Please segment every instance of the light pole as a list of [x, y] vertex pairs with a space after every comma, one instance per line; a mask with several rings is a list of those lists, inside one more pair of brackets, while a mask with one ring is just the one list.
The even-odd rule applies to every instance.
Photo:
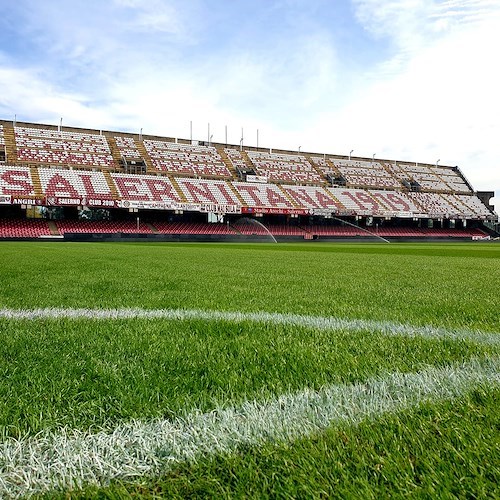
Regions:
[[437, 168], [440, 161], [440, 160], [439, 158], [436, 162], [436, 168]]
[[207, 145], [211, 146], [213, 135], [214, 134], [212, 134], [209, 139], [209, 144]]
[[301, 151], [301, 146], [299, 146], [298, 149], [298, 153], [302, 152]]
[[373, 164], [376, 153], [375, 152], [372, 156], [372, 164]]
[[348, 156], [350, 162], [351, 159], [351, 156], [354, 150], [351, 150], [349, 154], [349, 158]]
[[190, 124], [190, 142], [192, 145], [193, 139], [193, 123], [191, 119]]

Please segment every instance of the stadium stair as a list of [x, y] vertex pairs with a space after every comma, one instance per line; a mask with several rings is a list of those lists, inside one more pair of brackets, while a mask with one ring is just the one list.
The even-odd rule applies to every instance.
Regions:
[[219, 146], [216, 146], [216, 149], [226, 167], [230, 171], [232, 179], [230, 180], [239, 180], [238, 174], [235, 168], [229, 158], [223, 147]]
[[43, 197], [44, 195], [42, 187], [38, 170], [36, 167], [30, 167], [30, 171], [35, 194], [37, 196]]
[[146, 226], [150, 229], [152, 233], [157, 234], [159, 234], [159, 232], [158, 230], [153, 224], [146, 222]]
[[314, 172], [315, 172], [319, 175], [322, 180], [322, 184], [324, 185], [328, 185], [325, 175], [318, 166], [314, 163], [309, 155], [304, 155], [304, 156], [310, 165]]
[[13, 126], [9, 124], [4, 124], [4, 136], [6, 156], [6, 162], [13, 165], [17, 163], [17, 149], [16, 145], [15, 134]]
[[168, 177], [182, 202], [187, 204], [188, 200], [186, 196], [179, 185], [176, 179], [172, 176], [168, 176]]
[[107, 170], [101, 169], [107, 184], [111, 192], [113, 200], [117, 200], [121, 199], [121, 197], [113, 181], [109, 171]]
[[147, 168], [147, 173], [154, 174], [156, 174], [158, 171], [153, 165], [152, 161], [142, 141], [138, 139], [134, 138], [134, 140], [136, 147], [137, 151], [139, 152], [145, 163]]
[[61, 235], [57, 226], [55, 222], [51, 220], [50, 220], [48, 221], [47, 221], [50, 232], [52, 236], [59, 236]]
[[241, 150], [241, 156], [248, 167], [250, 169], [253, 171], [255, 171], [256, 167], [255, 166], [250, 159], [247, 152], [245, 150]]
[[111, 136], [106, 136], [107, 141], [111, 152], [111, 154], [115, 163], [115, 170], [118, 171], [123, 171], [122, 160], [120, 152], [118, 146], [117, 148], [116, 140]]

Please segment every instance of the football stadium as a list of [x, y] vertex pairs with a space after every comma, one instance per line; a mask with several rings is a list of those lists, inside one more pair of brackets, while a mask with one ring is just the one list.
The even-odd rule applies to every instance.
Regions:
[[499, 261], [498, 218], [489, 202], [494, 192], [476, 192], [459, 167], [409, 161], [270, 149], [207, 141], [4, 120], [0, 122], [0, 432], [0, 498], [498, 498], [500, 491], [499, 401], [500, 389]]
[[494, 224], [498, 218], [489, 202], [495, 192], [476, 192], [458, 167], [422, 164], [407, 161], [371, 159], [246, 147], [241, 139], [239, 146], [184, 139], [139, 135], [27, 123], [0, 121], [0, 134], [0, 237], [78, 240], [109, 240], [124, 239], [200, 241], [244, 241], [264, 239], [291, 241], [342, 239], [394, 239], [402, 240], [463, 239], [488, 239], [498, 236]]

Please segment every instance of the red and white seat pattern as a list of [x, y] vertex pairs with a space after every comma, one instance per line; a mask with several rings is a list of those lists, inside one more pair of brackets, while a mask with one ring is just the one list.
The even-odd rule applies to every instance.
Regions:
[[452, 192], [471, 193], [470, 189], [457, 169], [447, 167], [413, 164], [400, 164], [394, 163], [392, 164], [386, 164], [387, 168], [391, 171], [396, 178], [400, 180], [412, 180], [418, 183], [423, 190], [445, 192]]
[[231, 227], [226, 224], [218, 223], [194, 223], [172, 222], [166, 222], [162, 221], [160, 222], [153, 222], [153, 226], [162, 234], [196, 234], [207, 235], [214, 234], [218, 235], [231, 234], [233, 235], [237, 233]]
[[112, 199], [112, 193], [104, 175], [102, 171], [71, 170], [56, 168], [38, 168], [39, 176], [43, 193], [48, 197], [65, 198], [75, 198]]
[[489, 217], [493, 215], [491, 211], [486, 207], [476, 195], [471, 195], [457, 194], [455, 195], [447, 195], [447, 196], [454, 198], [459, 207], [466, 218], [473, 218], [477, 217], [480, 218]]
[[111, 177], [117, 189], [118, 194], [122, 199], [132, 201], [167, 202], [174, 202], [179, 203], [181, 199], [175, 188], [169, 178], [165, 176], [143, 175], [139, 175], [119, 173], [110, 173]]
[[220, 177], [231, 178], [231, 174], [217, 151], [215, 147], [173, 143], [171, 142], [145, 139], [143, 143], [152, 161], [153, 167], [159, 171], [163, 171], [176, 174], [183, 174], [193, 176]]
[[313, 186], [282, 185], [281, 188], [295, 204], [296, 206], [311, 209], [330, 209], [333, 211], [343, 210], [344, 208], [338, 201], [334, 199], [328, 191], [321, 187]]
[[152, 231], [149, 226], [141, 221], [139, 224], [139, 228], [137, 228], [137, 222], [133, 221], [89, 221], [61, 220], [56, 222], [56, 224], [60, 234], [71, 233], [145, 233], [150, 234]]
[[366, 236], [367, 233], [361, 229], [349, 225], [341, 226], [317, 225], [311, 225], [309, 226], [304, 226], [305, 230], [312, 235], [325, 236], [340, 236], [345, 237]]
[[193, 203], [211, 203], [221, 205], [232, 205], [241, 206], [241, 203], [236, 195], [232, 190], [230, 185], [226, 182], [221, 180], [201, 179], [175, 178], [187, 201]]
[[454, 169], [443, 167], [435, 168], [434, 166], [433, 171], [439, 174], [441, 178], [448, 186], [448, 190], [453, 192], [460, 193], [472, 193], [470, 188], [462, 177], [461, 177], [456, 169]]
[[121, 136], [114, 136], [116, 144], [121, 156], [127, 158], [141, 158], [141, 155], [137, 148], [135, 141], [133, 137]]
[[114, 163], [106, 138], [102, 135], [23, 127], [14, 127], [18, 162], [32, 162], [55, 165], [98, 167], [113, 167]]
[[384, 168], [382, 164], [377, 161], [345, 160], [331, 159], [332, 162], [346, 180], [347, 184], [350, 186], [388, 188], [401, 188], [401, 183], [395, 178]]
[[426, 214], [432, 217], [439, 217], [456, 218], [460, 217], [461, 210], [453, 201], [438, 193], [420, 192], [408, 192], [407, 196], [413, 200], [417, 204], [421, 207], [420, 213]]
[[0, 238], [37, 238], [43, 236], [48, 236], [52, 234], [46, 220], [36, 219], [0, 219]]
[[30, 169], [27, 167], [2, 165], [0, 168], [0, 194], [22, 197], [28, 197], [35, 196], [35, 192]]
[[298, 183], [322, 184], [323, 180], [303, 155], [282, 154], [257, 151], [249, 151], [248, 155], [254, 166], [257, 174], [268, 178], [269, 180], [277, 182]]
[[244, 159], [241, 154], [240, 150], [232, 148], [225, 148], [224, 151], [227, 155], [230, 161], [234, 168], [238, 171], [247, 171], [248, 167]]
[[285, 224], [268, 224], [264, 225], [254, 221], [250, 221], [248, 222], [236, 222], [233, 226], [238, 233], [245, 235], [269, 236], [270, 234], [274, 236], [304, 236], [308, 233], [299, 227]]
[[267, 184], [244, 182], [233, 182], [232, 184], [238, 192], [248, 207], [264, 207], [287, 208], [294, 208], [294, 205], [280, 189], [277, 185], [267, 183]]

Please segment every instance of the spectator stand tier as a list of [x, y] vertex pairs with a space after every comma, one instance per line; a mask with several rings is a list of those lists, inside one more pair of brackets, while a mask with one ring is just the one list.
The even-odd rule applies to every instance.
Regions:
[[0, 165], [0, 194], [2, 195], [16, 197], [33, 197], [37, 194], [35, 190], [34, 183], [32, 177], [31, 169], [29, 167], [17, 166]]
[[84, 205], [84, 199], [106, 200], [110, 200], [114, 197], [103, 172], [101, 171], [71, 170], [56, 168], [44, 168], [40, 167], [38, 170], [42, 191], [48, 198], [81, 199]]
[[114, 168], [115, 164], [105, 136], [94, 134], [25, 127], [14, 127], [18, 162], [59, 166], [72, 166], [92, 168], [98, 167], [103, 168]]
[[313, 184], [320, 185], [324, 184], [324, 180], [318, 173], [304, 155], [298, 155], [257, 151], [247, 151], [248, 156], [255, 168], [254, 169], [257, 175], [266, 177], [270, 181], [278, 183], [282, 183]]
[[233, 177], [215, 147], [186, 144], [181, 144], [158, 140], [153, 140], [145, 139], [143, 143], [146, 150], [151, 159], [153, 168], [157, 171], [183, 175], [195, 177], [221, 178], [230, 179]]
[[402, 187], [401, 182], [386, 169], [383, 164], [377, 161], [351, 160], [347, 160], [331, 159], [332, 162], [341, 175], [346, 181], [347, 187], [361, 187], [387, 189], [398, 189]]

